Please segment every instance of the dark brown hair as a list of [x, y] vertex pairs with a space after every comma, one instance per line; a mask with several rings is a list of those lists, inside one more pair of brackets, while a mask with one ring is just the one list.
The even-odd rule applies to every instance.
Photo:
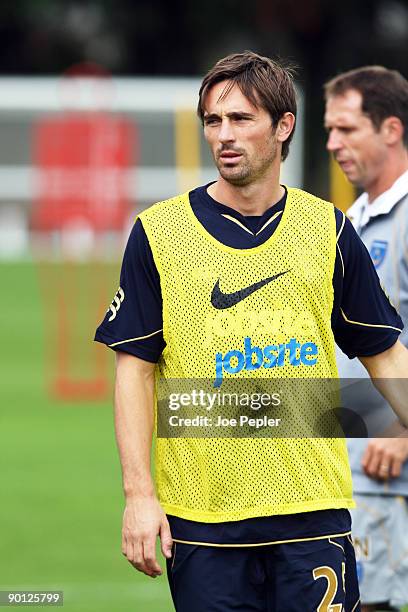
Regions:
[[[199, 92], [199, 99], [197, 111], [198, 115], [203, 123], [205, 108], [205, 101], [208, 91], [216, 84], [227, 79], [238, 86], [245, 97], [257, 108], [262, 107], [269, 113], [272, 121], [272, 127], [275, 128], [281, 117], [287, 112], [291, 112], [296, 116], [297, 107], [295, 90], [293, 81], [294, 73], [294, 67], [282, 63], [249, 51], [241, 53], [232, 54], [218, 61], [209, 71], [203, 79]], [[294, 133], [294, 128], [287, 140], [282, 143], [282, 160], [286, 160], [289, 150], [289, 145]], [[227, 89], [222, 95], [227, 95], [231, 88]]]
[[355, 90], [362, 95], [362, 110], [370, 119], [377, 131], [385, 119], [392, 116], [400, 119], [404, 129], [403, 139], [405, 147], [408, 147], [408, 82], [397, 70], [390, 70], [382, 66], [366, 66], [340, 74], [327, 82], [324, 86], [325, 99], [335, 96], [340, 96], [351, 90]]

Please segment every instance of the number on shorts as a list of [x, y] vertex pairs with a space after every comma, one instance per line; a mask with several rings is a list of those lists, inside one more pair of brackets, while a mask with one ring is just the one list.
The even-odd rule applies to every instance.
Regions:
[[313, 575], [314, 579], [325, 578], [327, 581], [327, 588], [322, 600], [317, 609], [317, 612], [342, 612], [343, 608], [342, 604], [333, 604], [332, 602], [336, 595], [338, 587], [338, 580], [335, 572], [330, 566], [321, 566], [313, 570]]

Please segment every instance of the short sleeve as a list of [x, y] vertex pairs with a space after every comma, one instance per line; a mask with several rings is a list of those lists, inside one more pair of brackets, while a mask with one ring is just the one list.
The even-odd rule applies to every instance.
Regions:
[[382, 288], [379, 279], [368, 251], [349, 220], [345, 216], [342, 225], [338, 233], [337, 248], [337, 263], [333, 284], [335, 288], [335, 300], [332, 318], [332, 325], [335, 341], [341, 349], [350, 359], [359, 356], [368, 356], [377, 354], [386, 350], [394, 344], [403, 328], [403, 322]]
[[125, 251], [122, 264], [120, 278], [120, 286], [102, 322], [96, 330], [95, 340], [105, 344], [113, 349], [127, 352], [147, 361], [156, 363], [165, 346], [163, 337], [162, 308], [162, 300], [159, 274], [155, 264], [150, 246], [141, 222], [138, 218], [132, 229]]

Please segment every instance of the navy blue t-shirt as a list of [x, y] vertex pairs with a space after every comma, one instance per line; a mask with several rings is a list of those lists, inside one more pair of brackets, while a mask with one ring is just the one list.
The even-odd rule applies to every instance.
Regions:
[[[334, 299], [331, 317], [332, 328], [336, 343], [349, 357], [374, 355], [392, 347], [400, 334], [395, 328], [404, 328], [401, 319], [383, 291], [369, 254], [350, 222], [341, 211], [335, 209], [337, 236], [337, 250], [333, 277]], [[165, 345], [163, 337], [162, 300], [159, 274], [141, 221], [137, 220], [132, 229], [124, 255], [119, 284], [124, 295], [117, 295], [96, 333], [95, 339], [117, 350], [125, 351], [149, 362], [157, 362]], [[227, 523], [210, 524], [169, 517], [173, 537], [180, 540], [211, 543], [232, 543], [271, 542], [344, 533], [350, 531], [350, 516], [347, 510], [326, 510], [282, 516], [262, 517]], [[193, 190], [189, 194], [192, 210], [205, 229], [223, 244], [239, 249], [253, 248], [267, 241], [276, 229], [284, 211], [287, 194], [261, 216], [244, 216], [230, 207], [216, 201], [208, 194], [206, 185]]]
[[[337, 232], [337, 253], [333, 278], [334, 298], [331, 320], [336, 343], [349, 357], [373, 355], [382, 352], [394, 344], [400, 334], [391, 327], [402, 329], [402, 321], [384, 293], [369, 254], [350, 222], [341, 211], [335, 209]], [[118, 309], [109, 310], [97, 330], [95, 339], [117, 350], [121, 350], [153, 363], [157, 362], [165, 345], [163, 337], [162, 301], [159, 276], [148, 240], [140, 220], [137, 220], [131, 232], [123, 259], [120, 282], [125, 298]], [[230, 207], [217, 202], [207, 194], [207, 185], [190, 191], [190, 200], [193, 211], [206, 230], [218, 240], [228, 246], [239, 249], [254, 248], [269, 239], [279, 224], [286, 201], [286, 195], [261, 216], [244, 216]], [[370, 328], [367, 324], [376, 325]], [[116, 313], [112, 320], [112, 312]]]

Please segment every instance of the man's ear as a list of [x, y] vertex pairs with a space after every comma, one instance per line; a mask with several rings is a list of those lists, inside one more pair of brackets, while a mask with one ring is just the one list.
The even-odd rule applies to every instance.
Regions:
[[380, 130], [384, 138], [386, 144], [391, 145], [398, 143], [398, 141], [402, 141], [404, 133], [404, 128], [401, 121], [398, 117], [392, 116], [388, 117], [382, 122]]
[[277, 125], [276, 132], [277, 138], [279, 142], [283, 142], [287, 140], [292, 132], [294, 128], [295, 124], [295, 116], [290, 112], [286, 112], [280, 119]]

